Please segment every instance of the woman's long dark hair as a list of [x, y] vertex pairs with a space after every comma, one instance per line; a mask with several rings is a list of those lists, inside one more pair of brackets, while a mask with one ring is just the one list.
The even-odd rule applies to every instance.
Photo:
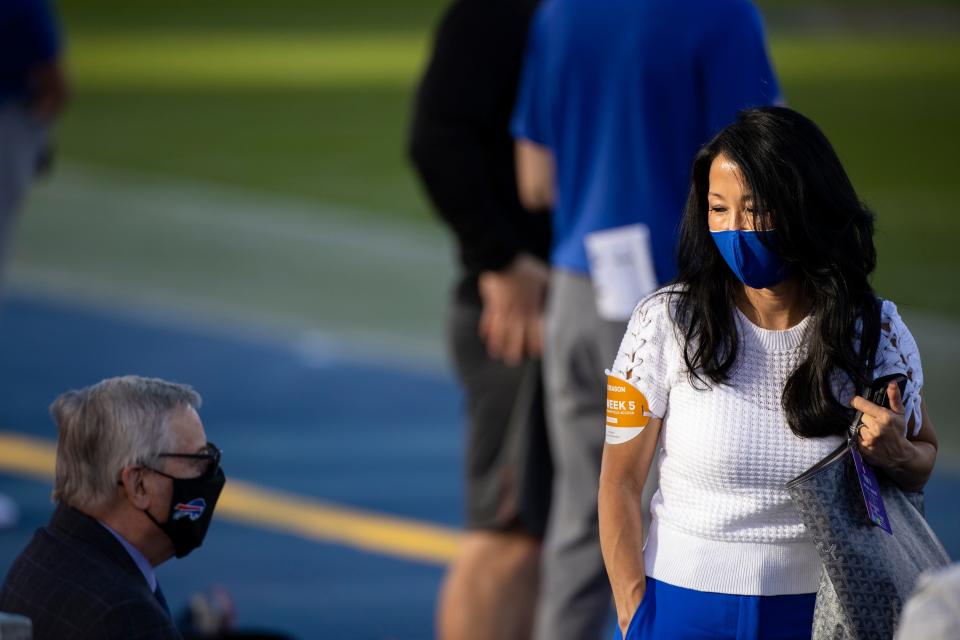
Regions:
[[[790, 376], [783, 391], [782, 404], [793, 432], [804, 438], [843, 433], [852, 414], [836, 398], [830, 381], [839, 370], [860, 388], [869, 381], [866, 363], [873, 361], [880, 330], [878, 302], [868, 279], [877, 262], [873, 239], [874, 215], [859, 199], [830, 142], [813, 122], [791, 109], [775, 107], [746, 110], [697, 154], [692, 167], [692, 184], [680, 229], [677, 282], [684, 286], [675, 288], [677, 320], [685, 341], [685, 364], [697, 383], [720, 383], [728, 380], [739, 349], [734, 306], [742, 285], [726, 264], [709, 233], [707, 217], [710, 166], [720, 154], [737, 165], [752, 196], [756, 229], [773, 229], [771, 247], [789, 264], [811, 306], [812, 318], [806, 330], [807, 357]], [[853, 346], [859, 318], [863, 319], [860, 353]]]

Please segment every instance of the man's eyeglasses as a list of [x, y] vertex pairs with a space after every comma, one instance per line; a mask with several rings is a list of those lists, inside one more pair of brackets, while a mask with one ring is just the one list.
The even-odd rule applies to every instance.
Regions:
[[206, 446], [206, 451], [202, 453], [159, 453], [157, 457], [168, 457], [204, 461], [203, 471], [203, 475], [209, 475], [215, 473], [220, 464], [222, 454], [222, 450], [210, 441]]

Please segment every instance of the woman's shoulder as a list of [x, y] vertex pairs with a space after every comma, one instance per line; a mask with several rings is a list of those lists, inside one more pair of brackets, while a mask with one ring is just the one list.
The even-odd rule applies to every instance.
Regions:
[[631, 363], [638, 358], [638, 354], [645, 354], [652, 357], [654, 351], [664, 357], [671, 350], [669, 347], [676, 344], [676, 325], [674, 320], [677, 297], [684, 290], [675, 285], [669, 285], [653, 292], [645, 297], [637, 304], [629, 321], [620, 350], [621, 360], [625, 354], [630, 354], [628, 359]]
[[887, 299], [880, 299], [881, 306], [880, 311], [880, 347], [892, 346], [904, 354], [919, 351], [913, 335], [900, 314], [896, 304], [892, 301]]
[[[883, 298], [878, 298], [880, 309], [880, 334], [881, 343], [889, 338], [898, 334], [902, 334], [912, 339], [909, 329], [900, 314], [897, 305], [891, 300]], [[858, 344], [862, 333], [863, 325], [863, 317], [857, 319], [855, 334]]]
[[677, 291], [683, 291], [675, 286], [667, 286], [652, 293], [641, 300], [635, 307], [613, 365], [607, 373], [626, 381], [640, 391], [649, 403], [650, 410], [654, 416], [662, 417], [665, 413], [669, 388], [682, 360], [682, 355], [672, 319]]
[[663, 287], [649, 294], [640, 300], [636, 306], [631, 318], [648, 322], [661, 322], [665, 320], [672, 322], [675, 316], [677, 302], [687, 289], [684, 285], [672, 284]]
[[892, 300], [882, 299], [880, 317], [880, 342], [878, 346], [878, 355], [882, 355], [880, 362], [888, 365], [896, 365], [904, 367], [909, 370], [915, 365], [919, 369], [919, 349], [913, 336], [900, 314], [896, 305]]
[[894, 302], [883, 299], [881, 303], [881, 316], [880, 339], [877, 350], [877, 363], [874, 373], [876, 377], [893, 373], [900, 373], [908, 377], [903, 397], [908, 422], [915, 424], [913, 433], [918, 432], [921, 424], [920, 395], [924, 380], [919, 348], [912, 334], [901, 317]]
[[887, 331], [892, 329], [907, 328], [899, 313], [898, 306], [891, 300], [880, 297], [881, 310], [881, 318], [882, 330]]

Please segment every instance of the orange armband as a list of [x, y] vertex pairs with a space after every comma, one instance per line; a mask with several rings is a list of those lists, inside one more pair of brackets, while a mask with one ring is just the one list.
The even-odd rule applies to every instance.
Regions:
[[651, 417], [648, 401], [642, 393], [627, 381], [608, 373], [607, 379], [606, 414], [606, 442], [610, 444], [618, 444], [629, 441], [641, 433], [648, 423]]

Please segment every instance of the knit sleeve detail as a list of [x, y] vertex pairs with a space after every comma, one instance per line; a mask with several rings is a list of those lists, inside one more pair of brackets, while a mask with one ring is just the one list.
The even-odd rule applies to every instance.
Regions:
[[875, 377], [897, 373], [902, 373], [908, 378], [903, 396], [907, 429], [911, 436], [916, 436], [922, 426], [921, 399], [920, 393], [923, 383], [923, 375], [919, 350], [914, 338], [900, 316], [894, 303], [884, 299], [881, 311], [881, 334], [876, 356], [877, 364], [875, 371]]
[[665, 415], [674, 365], [671, 346], [675, 344], [674, 326], [669, 311], [669, 293], [661, 290], [650, 295], [639, 303], [631, 316], [617, 355], [611, 368], [607, 373], [625, 380], [646, 397], [651, 415], [660, 419]]

